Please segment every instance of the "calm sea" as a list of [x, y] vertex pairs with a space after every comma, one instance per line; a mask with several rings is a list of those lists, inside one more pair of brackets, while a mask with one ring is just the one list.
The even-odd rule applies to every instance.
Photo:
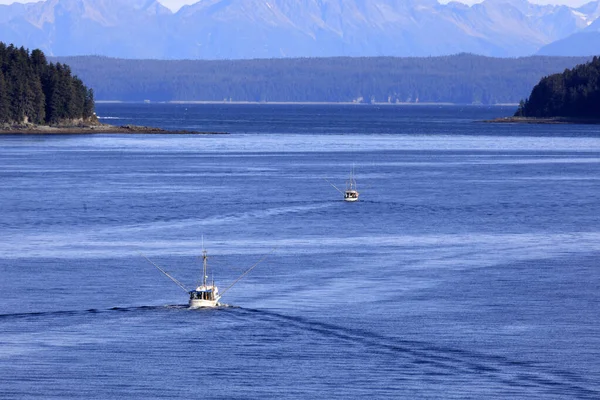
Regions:
[[[224, 136], [129, 135], [0, 137], [0, 399], [114, 399], [182, 398], [251, 399], [310, 398], [337, 399], [600, 399], [600, 128], [589, 125], [491, 125], [476, 121], [511, 114], [514, 108], [240, 105], [116, 105], [98, 105], [103, 122], [230, 132]], [[216, 284], [223, 290], [266, 253], [277, 250], [221, 299], [229, 306], [210, 310], [186, 310], [187, 295], [142, 258], [144, 254], [191, 288], [200, 278], [202, 237]], [[327, 181], [341, 188], [354, 168], [362, 201], [348, 205]]]

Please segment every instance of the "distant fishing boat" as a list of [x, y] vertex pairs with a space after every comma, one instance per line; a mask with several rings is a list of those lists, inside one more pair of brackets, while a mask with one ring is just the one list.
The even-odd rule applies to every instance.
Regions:
[[358, 202], [360, 194], [357, 189], [357, 185], [356, 181], [354, 177], [354, 170], [353, 168], [349, 178], [346, 182], [346, 189], [343, 191], [336, 186], [332, 183], [325, 179], [328, 183], [344, 196], [343, 199], [347, 202]]
[[354, 172], [353, 169], [349, 178], [346, 182], [346, 189], [344, 193], [344, 200], [348, 202], [355, 202], [359, 200], [359, 193], [357, 189], [356, 181], [354, 177]]
[[212, 308], [220, 306], [219, 300], [221, 299], [222, 295], [230, 289], [272, 253], [275, 249], [270, 253], [266, 255], [250, 268], [247, 270], [226, 289], [221, 294], [213, 279], [209, 284], [208, 265], [208, 255], [207, 251], [203, 249], [202, 254], [203, 261], [202, 278], [201, 282], [194, 290], [190, 290], [179, 281], [150, 259], [143, 255], [144, 258], [177, 285], [188, 293], [189, 297], [189, 308]]

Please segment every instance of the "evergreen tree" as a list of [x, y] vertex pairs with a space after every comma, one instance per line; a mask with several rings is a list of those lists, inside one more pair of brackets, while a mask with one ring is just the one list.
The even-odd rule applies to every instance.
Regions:
[[49, 64], [43, 52], [39, 50], [34, 50], [30, 53], [24, 47], [18, 48], [12, 45], [7, 46], [0, 41], [0, 122], [17, 123], [59, 123], [66, 120], [89, 119], [93, 116], [94, 105], [92, 92], [83, 83], [80, 79], [72, 75], [70, 68], [63, 64]]
[[534, 87], [528, 100], [522, 102], [515, 115], [530, 117], [568, 117], [600, 119], [600, 60], [597, 56], [589, 62], [578, 66], [570, 70], [566, 70], [560, 74], [556, 74], [545, 77]]
[[42, 124], [46, 122], [45, 113], [45, 95], [43, 91], [40, 79], [37, 75], [31, 79], [29, 83], [28, 100], [28, 105], [27, 112], [30, 117], [31, 122], [38, 124]]
[[[9, 121], [9, 110], [10, 110], [9, 106], [8, 95], [4, 75], [0, 67], [0, 123], [4, 123]], [[0, 51], [0, 66], [2, 61], [1, 56], [1, 48]]]
[[[83, 110], [83, 118], [86, 119], [93, 119], [95, 118], [94, 95], [93, 89], [87, 89], [85, 93], [84, 105]], [[84, 89], [86, 89], [85, 86]]]
[[45, 107], [46, 121], [51, 124], [59, 122], [59, 113], [60, 105], [57, 88], [58, 74], [54, 64], [50, 64], [42, 77], [42, 82], [43, 90], [46, 95], [46, 103]]
[[44, 54], [41, 50], [37, 49], [36, 49], [31, 52], [31, 60], [32, 66], [34, 70], [38, 76], [41, 76], [48, 63], [46, 58]]

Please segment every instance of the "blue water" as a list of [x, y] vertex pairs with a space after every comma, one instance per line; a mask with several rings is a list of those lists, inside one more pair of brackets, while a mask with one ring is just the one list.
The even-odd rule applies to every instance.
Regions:
[[[0, 137], [0, 399], [296, 398], [511, 399], [599, 399], [600, 390], [600, 129], [591, 125], [491, 125], [475, 121], [510, 114], [513, 108], [238, 105], [99, 105], [97, 110], [104, 122], [230, 132], [224, 136], [117, 135]], [[143, 253], [190, 287], [199, 279], [203, 235], [214, 277], [222, 290], [269, 251], [277, 250], [221, 299], [229, 306], [213, 310], [186, 310], [187, 295], [142, 258]], [[324, 178], [341, 187], [353, 167], [361, 193], [361, 202], [347, 205]]]

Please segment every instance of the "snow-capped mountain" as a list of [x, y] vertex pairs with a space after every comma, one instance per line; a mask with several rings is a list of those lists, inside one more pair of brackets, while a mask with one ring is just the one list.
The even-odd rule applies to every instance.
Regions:
[[577, 9], [572, 12], [585, 22], [586, 27], [564, 38], [560, 39], [542, 47], [537, 53], [541, 55], [587, 56], [600, 54], [600, 2], [596, 1], [585, 5]]
[[174, 13], [155, 0], [47, 0], [35, 3], [0, 6], [0, 40], [32, 48], [40, 48], [50, 55], [73, 55], [92, 54], [130, 58], [201, 58], [205, 59], [340, 56], [426, 56], [468, 52], [494, 56], [516, 56], [535, 54], [541, 47], [598, 26], [600, 14], [600, 0], [594, 1], [578, 8], [533, 4], [525, 0], [490, 0], [471, 6], [453, 2], [444, 5], [435, 0], [201, 0]]
[[32, 48], [40, 48], [50, 55], [73, 54], [90, 54], [123, 56], [130, 54], [136, 57], [156, 57], [167, 45], [167, 38], [163, 32], [172, 12], [155, 0], [48, 0], [36, 3], [0, 6], [0, 16], [11, 15], [10, 19], [0, 17], [0, 40]]

